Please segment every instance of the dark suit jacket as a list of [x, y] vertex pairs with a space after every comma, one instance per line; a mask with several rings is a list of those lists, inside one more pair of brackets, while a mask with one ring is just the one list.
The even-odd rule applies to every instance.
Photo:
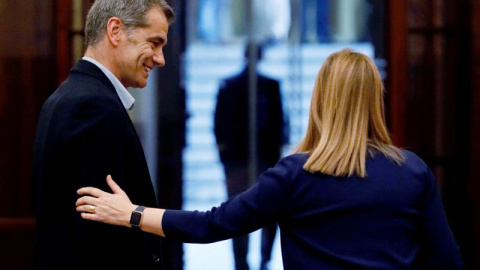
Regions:
[[[222, 82], [218, 93], [217, 102], [215, 113], [215, 125], [214, 130], [221, 160], [224, 163], [232, 163], [230, 162], [245, 164], [248, 162], [249, 136], [249, 110], [248, 67], [239, 74]], [[257, 113], [256, 117], [257, 131], [257, 152], [259, 160], [268, 165], [273, 167], [280, 157], [281, 151], [281, 147], [285, 140], [285, 132], [281, 98], [278, 80], [277, 81], [262, 75], [257, 75]]]
[[157, 236], [139, 232], [129, 228], [119, 227], [83, 220], [74, 208], [78, 196], [75, 191], [82, 186], [94, 186], [110, 192], [105, 180], [106, 174], [110, 174], [135, 204], [157, 207], [154, 190], [152, 185], [142, 147], [132, 122], [123, 106], [113, 85], [100, 69], [90, 62], [82, 60], [72, 69], [68, 78], [46, 101], [40, 114], [35, 143], [34, 172], [36, 227], [36, 245], [35, 268], [43, 269], [161, 269], [160, 240]]

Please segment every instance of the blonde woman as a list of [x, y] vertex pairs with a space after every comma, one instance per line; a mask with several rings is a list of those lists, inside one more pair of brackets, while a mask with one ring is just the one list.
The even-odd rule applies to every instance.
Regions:
[[284, 269], [417, 269], [426, 264], [432, 269], [463, 269], [461, 255], [447, 222], [442, 204], [433, 175], [424, 162], [412, 152], [398, 149], [392, 143], [385, 125], [383, 102], [383, 85], [377, 68], [368, 56], [348, 50], [343, 50], [328, 57], [318, 74], [312, 97], [309, 122], [306, 135], [294, 154], [281, 159], [276, 166], [260, 175], [258, 183], [247, 191], [206, 212], [171, 210], [147, 208], [142, 212], [143, 208], [131, 203], [126, 194], [108, 176], [107, 181], [114, 194], [89, 187], [80, 189], [78, 193], [83, 196], [77, 202], [77, 209], [84, 219], [135, 228], [169, 238], [192, 243], [209, 243], [234, 237], [254, 231], [273, 222], [278, 222], [281, 233], [281, 244]]

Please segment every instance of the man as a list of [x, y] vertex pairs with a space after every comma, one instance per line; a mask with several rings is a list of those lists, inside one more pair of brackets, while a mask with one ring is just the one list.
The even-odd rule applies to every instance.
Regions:
[[[214, 129], [220, 157], [225, 170], [227, 191], [229, 198], [234, 196], [248, 189], [249, 185], [249, 120], [248, 104], [249, 82], [248, 63], [241, 73], [223, 81], [220, 86], [215, 113], [215, 125]], [[258, 158], [256, 166], [259, 173], [273, 167], [280, 158], [282, 145], [286, 142], [282, 104], [279, 86], [279, 82], [257, 73], [257, 106], [256, 110], [257, 144], [256, 154]], [[233, 239], [233, 247], [236, 270], [244, 270], [249, 269], [247, 261], [248, 245], [248, 235]], [[276, 223], [262, 229], [262, 255], [261, 270], [266, 269], [271, 256], [271, 252], [276, 232]], [[262, 58], [262, 47], [258, 45], [255, 56], [259, 62]], [[250, 46], [246, 45], [245, 58], [248, 59]]]
[[142, 205], [156, 206], [156, 199], [141, 144], [127, 112], [133, 105], [134, 100], [125, 87], [146, 87], [149, 72], [156, 66], [164, 66], [165, 62], [162, 50], [167, 42], [168, 29], [175, 16], [170, 6], [163, 0], [96, 0], [87, 16], [85, 34], [87, 47], [84, 58], [78, 62], [62, 85], [48, 98], [41, 111], [35, 142], [35, 197], [36, 229], [35, 268], [41, 269], [161, 269], [160, 238], [132, 229], [117, 229], [85, 221], [75, 212], [76, 191], [79, 187], [90, 185], [105, 189], [105, 175], [112, 174], [123, 188]]

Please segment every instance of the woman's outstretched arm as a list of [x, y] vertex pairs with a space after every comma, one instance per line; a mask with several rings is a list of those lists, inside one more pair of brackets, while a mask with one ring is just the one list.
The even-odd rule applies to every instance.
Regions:
[[[126, 193], [114, 182], [110, 175], [107, 176], [107, 183], [114, 193], [108, 193], [96, 188], [90, 187], [80, 188], [77, 193], [83, 196], [76, 201], [76, 210], [81, 213], [82, 218], [89, 220], [96, 221], [119, 226], [131, 227], [130, 222], [131, 213], [136, 209], [137, 205], [132, 204]], [[165, 210], [156, 208], [145, 208], [140, 227], [143, 231], [159, 235], [165, 237], [162, 227], [162, 221]]]
[[[286, 206], [290, 199], [292, 188], [298, 173], [304, 171], [300, 165], [303, 160], [298, 156], [292, 156], [283, 159], [273, 168], [261, 174], [257, 183], [247, 190], [223, 203], [219, 207], [214, 207], [207, 211], [191, 211], [150, 208], [144, 209], [143, 220], [140, 227], [143, 231], [189, 243], [210, 243], [240, 236], [254, 231], [279, 220], [287, 211]], [[137, 205], [133, 204], [123, 190], [108, 175], [107, 182], [114, 193], [105, 192], [99, 189], [90, 187], [79, 189], [78, 193], [84, 196], [77, 200], [77, 211], [81, 212], [82, 218], [109, 224], [131, 227], [130, 218]]]

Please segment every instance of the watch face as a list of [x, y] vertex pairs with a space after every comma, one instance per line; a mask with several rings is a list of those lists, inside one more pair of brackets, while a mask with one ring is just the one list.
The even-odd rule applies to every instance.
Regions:
[[131, 216], [130, 223], [131, 225], [136, 227], [140, 226], [140, 222], [142, 217], [142, 212], [137, 211], [133, 211]]

